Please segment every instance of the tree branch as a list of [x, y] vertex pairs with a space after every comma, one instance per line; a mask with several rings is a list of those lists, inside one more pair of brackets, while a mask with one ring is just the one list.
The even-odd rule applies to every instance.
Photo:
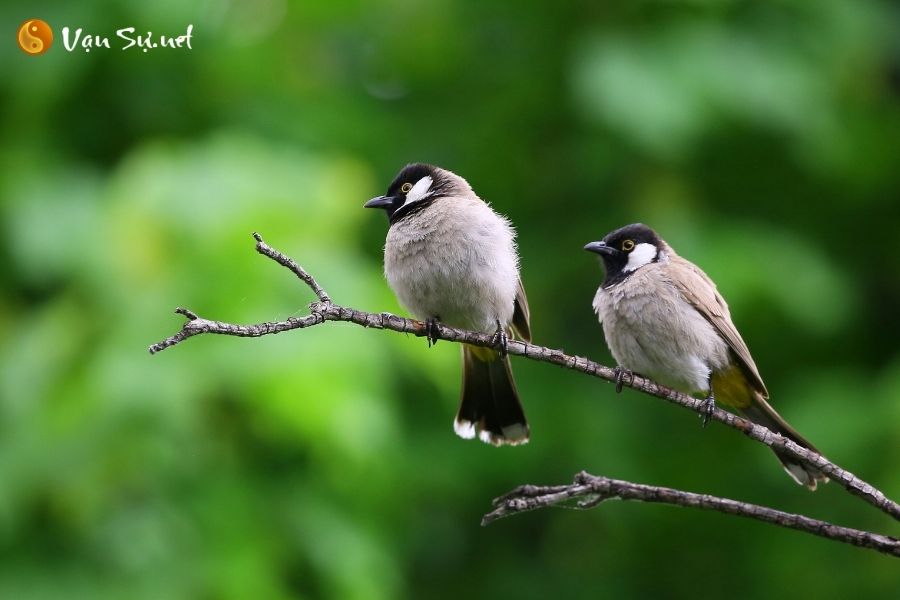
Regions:
[[[329, 296], [313, 277], [291, 259], [266, 244], [259, 234], [253, 233], [257, 251], [289, 269], [314, 292], [318, 300], [310, 305], [310, 316], [292, 317], [282, 321], [242, 325], [204, 319], [188, 309], [179, 308], [175, 311], [188, 319], [177, 333], [149, 347], [150, 354], [154, 354], [196, 335], [213, 334], [247, 337], [256, 337], [319, 325], [327, 321], [340, 321], [422, 337], [426, 335], [426, 326], [423, 322], [386, 313], [376, 314], [334, 304]], [[900, 522], [900, 506], [875, 487], [817, 453], [811, 451], [761, 426], [716, 407], [710, 418], [742, 433], [748, 437], [782, 453], [819, 469], [837, 484]], [[507, 341], [509, 354], [556, 365], [593, 376], [611, 383], [617, 383], [616, 370], [582, 357], [568, 355], [559, 350], [511, 339]], [[702, 401], [658, 384], [637, 374], [632, 374], [620, 384], [648, 395], [662, 399], [702, 415], [707, 414]], [[439, 323], [436, 333], [437, 339], [486, 347], [494, 347], [494, 336], [453, 328]], [[554, 488], [530, 488], [526, 489], [558, 489]], [[716, 499], [726, 503], [735, 501]]]
[[485, 526], [499, 519], [523, 512], [559, 505], [578, 500], [571, 508], [582, 509], [593, 508], [610, 499], [633, 500], [709, 510], [740, 516], [804, 532], [824, 538], [873, 550], [900, 558], [900, 540], [893, 537], [840, 526], [801, 515], [781, 511], [767, 507], [719, 497], [688, 492], [675, 489], [634, 483], [581, 472], [575, 476], [573, 484], [557, 486], [521, 486], [494, 501], [494, 510], [483, 517], [481, 525]]

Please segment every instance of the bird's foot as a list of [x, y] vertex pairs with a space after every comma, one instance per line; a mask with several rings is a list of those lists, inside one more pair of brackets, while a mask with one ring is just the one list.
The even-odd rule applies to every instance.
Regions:
[[615, 374], [615, 382], [616, 386], [615, 389], [617, 394], [621, 393], [625, 377], [628, 377], [630, 381], [633, 381], [633, 372], [620, 366], [616, 366], [614, 370]]
[[438, 317], [432, 317], [425, 320], [425, 332], [429, 348], [430, 347], [436, 345], [439, 339], [440, 327]]
[[705, 398], [701, 407], [702, 413], [699, 415], [703, 422], [703, 427], [706, 427], [712, 416], [716, 406], [713, 393], [710, 391], [709, 395]]
[[499, 351], [501, 358], [505, 358], [508, 354], [508, 335], [499, 320], [497, 322], [497, 329], [493, 335], [492, 340], [492, 345]]

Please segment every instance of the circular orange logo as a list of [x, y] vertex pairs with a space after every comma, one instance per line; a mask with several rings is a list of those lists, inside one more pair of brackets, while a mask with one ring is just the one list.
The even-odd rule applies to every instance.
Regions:
[[39, 55], [44, 53], [49, 49], [52, 44], [53, 38], [53, 33], [48, 23], [39, 19], [29, 19], [20, 25], [17, 36], [19, 47], [26, 53], [30, 55]]

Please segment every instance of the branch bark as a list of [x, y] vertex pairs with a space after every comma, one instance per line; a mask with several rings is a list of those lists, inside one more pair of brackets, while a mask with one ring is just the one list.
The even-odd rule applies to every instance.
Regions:
[[571, 485], [551, 486], [522, 486], [493, 501], [494, 510], [483, 517], [481, 525], [485, 526], [499, 519], [519, 513], [547, 507], [563, 505], [577, 499], [572, 508], [581, 509], [593, 508], [608, 500], [616, 499], [658, 503], [713, 511], [740, 516], [804, 532], [831, 540], [877, 551], [891, 556], [900, 557], [900, 540], [893, 537], [845, 527], [801, 515], [725, 498], [683, 491], [675, 489], [634, 483], [580, 472]]
[[[258, 233], [254, 233], [256, 251], [290, 270], [313, 291], [318, 300], [309, 306], [310, 314], [304, 317], [291, 317], [286, 320], [243, 325], [205, 319], [185, 308], [178, 308], [175, 312], [186, 317], [187, 321], [177, 333], [149, 347], [149, 353], [154, 354], [196, 335], [211, 334], [245, 337], [257, 337], [310, 327], [329, 321], [351, 322], [368, 328], [384, 329], [421, 337], [426, 335], [426, 323], [386, 313], [371, 313], [335, 304], [316, 280], [293, 260], [266, 244]], [[742, 433], [752, 439], [819, 469], [838, 485], [900, 522], [900, 505], [875, 487], [821, 455], [804, 448], [764, 427], [716, 407], [710, 418]], [[509, 354], [556, 365], [617, 384], [617, 371], [583, 357], [569, 355], [559, 350], [511, 339], [507, 341]], [[624, 386], [704, 415], [706, 411], [702, 401], [658, 384], [637, 374], [631, 374], [618, 383]], [[439, 323], [436, 338], [448, 341], [492, 348], [495, 343], [494, 336], [450, 327]], [[647, 486], [643, 486], [647, 489], [664, 490], [706, 499], [704, 506], [696, 503], [690, 505], [748, 516], [758, 513], [759, 507], [730, 500]], [[750, 507], [743, 512], [725, 509], [729, 503]], [[518, 489], [557, 490], [561, 493], [564, 488], [541, 488], [525, 486]], [[795, 515], [791, 518], [806, 519], [808, 523], [824, 523]], [[860, 532], [881, 539], [894, 539], [872, 533]], [[768, 522], [784, 525], [777, 520], [762, 518]], [[825, 523], [828, 527], [839, 527]]]

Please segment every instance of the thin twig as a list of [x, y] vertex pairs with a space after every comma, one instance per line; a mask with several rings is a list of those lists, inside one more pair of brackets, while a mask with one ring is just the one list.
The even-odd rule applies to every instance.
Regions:
[[580, 472], [575, 478], [573, 484], [566, 486], [522, 486], [493, 501], [494, 509], [483, 517], [481, 525], [485, 526], [499, 519], [523, 512], [554, 506], [578, 500], [573, 508], [584, 509], [592, 508], [609, 499], [630, 500], [673, 505], [715, 511], [757, 520], [783, 527], [797, 530], [828, 539], [869, 549], [900, 558], [900, 540], [893, 537], [836, 525], [828, 522], [745, 502], [664, 487], [640, 484]]
[[[149, 347], [150, 354], [154, 354], [199, 334], [214, 334], [247, 337], [256, 337], [314, 326], [329, 321], [351, 322], [362, 326], [410, 334], [421, 337], [426, 335], [426, 326], [423, 322], [386, 313], [376, 314], [336, 305], [315, 279], [291, 259], [265, 244], [259, 234], [254, 234], [257, 251], [289, 269], [315, 293], [319, 301], [310, 305], [311, 314], [305, 317], [291, 317], [285, 320], [248, 325], [240, 325], [205, 319], [186, 309], [180, 308], [175, 311], [188, 318], [179, 332]], [[716, 407], [710, 418], [732, 428], [769, 447], [822, 471], [834, 482], [895, 519], [900, 521], [900, 506], [875, 487], [817, 453], [811, 451], [761, 426]], [[611, 383], [616, 383], [616, 370], [582, 357], [567, 355], [562, 351], [511, 339], [507, 341], [509, 354], [521, 356], [537, 361], [553, 364], [599, 378]], [[659, 398], [701, 414], [706, 414], [703, 401], [660, 385], [649, 379], [634, 374], [620, 383], [642, 393]], [[491, 347], [496, 343], [493, 334], [484, 334], [449, 327], [440, 323], [435, 334], [438, 339], [478, 346]]]
[[267, 245], [263, 240], [260, 234], [254, 232], [253, 237], [256, 241], [256, 251], [261, 254], [266, 256], [292, 271], [296, 276], [309, 286], [316, 295], [321, 303], [331, 303], [331, 299], [322, 287], [317, 283], [315, 279], [293, 260], [277, 250]]

